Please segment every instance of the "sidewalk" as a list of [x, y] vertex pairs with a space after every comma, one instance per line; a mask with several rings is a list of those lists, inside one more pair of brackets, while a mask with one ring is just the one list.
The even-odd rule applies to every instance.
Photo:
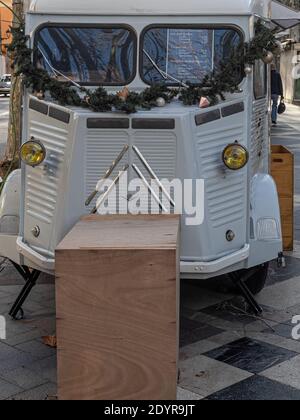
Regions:
[[184, 395], [193, 398], [205, 398], [213, 400], [300, 400], [300, 341], [292, 340], [292, 317], [300, 314], [300, 152], [300, 107], [288, 106], [287, 114], [280, 117], [278, 126], [272, 130], [272, 140], [274, 144], [283, 144], [295, 153], [296, 173], [296, 242], [295, 251], [287, 257], [287, 269], [278, 270], [275, 263], [271, 266], [268, 286], [260, 295], [258, 299], [264, 310], [263, 319], [252, 318], [237, 310], [237, 300], [228, 300], [228, 296], [217, 293], [210, 288], [203, 290], [199, 284], [183, 284], [182, 303], [183, 320], [186, 325], [186, 331], [190, 331], [188, 338], [181, 350], [181, 378], [180, 385], [184, 391]]
[[[226, 294], [225, 285], [218, 280], [203, 283], [190, 281], [182, 282], [181, 299], [181, 339], [179, 399], [203, 399], [220, 400], [249, 399], [300, 400], [300, 342], [292, 340], [291, 335], [292, 326], [291, 320], [294, 315], [300, 314], [300, 176], [298, 172], [300, 164], [300, 108], [289, 106], [287, 114], [282, 118], [278, 127], [272, 131], [274, 143], [281, 143], [289, 147], [295, 152], [296, 162], [296, 233], [297, 243], [296, 252], [288, 256], [288, 269], [277, 271], [275, 263], [271, 268], [268, 286], [259, 297], [259, 302], [264, 308], [264, 318], [260, 319], [246, 315], [241, 311], [242, 299]], [[31, 399], [40, 400], [56, 394], [56, 355], [54, 350], [43, 345], [40, 337], [55, 333], [55, 310], [53, 278], [44, 275], [25, 306], [26, 320], [18, 322], [7, 321], [8, 336], [6, 341], [0, 341], [0, 399]], [[0, 314], [6, 315], [23, 282], [10, 265], [3, 261], [0, 270]]]

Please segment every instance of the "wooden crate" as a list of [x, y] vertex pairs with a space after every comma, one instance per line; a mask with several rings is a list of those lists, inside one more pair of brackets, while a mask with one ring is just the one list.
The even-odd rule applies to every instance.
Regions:
[[280, 204], [283, 239], [283, 246], [285, 251], [292, 251], [294, 246], [294, 156], [288, 149], [283, 146], [278, 146], [274, 145], [272, 148], [272, 157], [271, 172], [277, 186]]
[[179, 290], [179, 216], [89, 216], [82, 219], [58, 247], [56, 254], [56, 271], [57, 329], [58, 353], [58, 399], [63, 400], [141, 400], [145, 399], [160, 400], [176, 400], [177, 381]]

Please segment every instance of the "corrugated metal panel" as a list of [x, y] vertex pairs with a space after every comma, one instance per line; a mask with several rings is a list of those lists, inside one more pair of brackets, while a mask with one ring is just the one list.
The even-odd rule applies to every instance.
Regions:
[[[165, 131], [148, 131], [144, 130], [142, 131], [137, 131], [133, 136], [133, 144], [137, 147], [149, 164], [159, 180], [167, 180], [172, 181], [176, 176], [177, 139], [175, 134], [173, 132]], [[159, 208], [149, 191], [146, 192], [147, 200], [144, 193], [143, 195], [145, 200], [143, 205], [139, 208], [144, 212], [155, 212], [153, 211], [159, 212]], [[137, 156], [134, 154], [133, 159], [133, 163], [135, 163], [151, 185], [151, 177]], [[167, 199], [161, 194], [159, 194], [159, 190], [156, 184], [154, 184], [156, 193], [166, 208], [172, 212], [172, 209]], [[174, 198], [173, 191], [170, 191], [171, 198]], [[148, 205], [146, 204], [148, 200]]]
[[264, 97], [264, 99], [257, 101], [253, 104], [253, 115], [251, 123], [251, 140], [250, 155], [251, 175], [255, 175], [259, 171], [261, 163], [266, 157], [268, 153], [268, 149], [267, 138], [268, 135], [267, 130], [268, 130], [266, 114], [268, 107], [267, 101]]
[[[152, 168], [160, 180], [161, 179], [165, 179], [173, 180], [176, 176], [176, 161], [177, 139], [175, 134], [171, 132], [161, 131], [145, 131], [137, 132], [133, 135], [133, 144], [137, 146]], [[149, 178], [147, 171], [144, 168], [139, 159], [135, 155], [134, 163], [138, 165], [143, 174]]]
[[[145, 130], [132, 132], [112, 130], [89, 129], [87, 132], [86, 145], [85, 196], [87, 197], [95, 188], [98, 182], [105, 174], [113, 162], [126, 144], [137, 146], [160, 180], [166, 178], [171, 180], [175, 178], [176, 168], [176, 136], [172, 132], [153, 130], [149, 131]], [[144, 166], [130, 147], [128, 154], [122, 160], [112, 174], [111, 178], [112, 180], [127, 163], [135, 163], [148, 181], [150, 183], [150, 177]], [[131, 168], [129, 172], [136, 179], [137, 175]], [[148, 209], [143, 207], [143, 211], [148, 211]]]
[[[125, 145], [129, 143], [129, 137], [128, 132], [115, 130], [110, 131], [108, 130], [90, 129], [87, 131], [86, 144], [85, 167], [85, 197], [88, 197], [95, 188], [98, 182], [105, 174], [110, 167], [112, 163], [120, 153]], [[122, 161], [111, 176], [112, 180], [118, 173], [118, 170], [122, 169], [128, 160], [125, 155]]]
[[201, 173], [206, 182], [206, 196], [209, 214], [209, 218], [213, 227], [217, 228], [230, 223], [240, 220], [245, 217], [246, 206], [245, 193], [245, 189], [247, 173], [245, 169], [237, 172], [233, 172], [226, 170], [222, 161], [222, 152], [226, 146], [236, 140], [242, 141], [243, 137], [243, 123], [238, 124], [234, 124], [229, 128], [223, 128], [199, 132], [197, 140], [197, 149], [200, 157], [201, 165]]
[[31, 120], [29, 131], [31, 136], [43, 143], [47, 151], [47, 162], [42, 166], [34, 168], [27, 167], [26, 188], [26, 195], [25, 199], [26, 213], [44, 223], [51, 224], [55, 213], [57, 201], [58, 189], [62, 174], [61, 169], [65, 154], [68, 132], [69, 131], [33, 120]]

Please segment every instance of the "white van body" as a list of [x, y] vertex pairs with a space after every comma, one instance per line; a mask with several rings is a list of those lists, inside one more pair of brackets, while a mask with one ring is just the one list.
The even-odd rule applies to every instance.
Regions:
[[[254, 77], [253, 73], [242, 80], [239, 92], [227, 95], [226, 100], [207, 109], [201, 109], [197, 106], [185, 106], [176, 100], [164, 107], [129, 115], [118, 113], [96, 113], [86, 109], [60, 106], [50, 100], [39, 100], [26, 91], [24, 102], [23, 143], [33, 137], [41, 141], [47, 149], [47, 160], [36, 168], [23, 165], [21, 170], [11, 175], [2, 194], [0, 212], [0, 253], [17, 263], [50, 273], [55, 271], [55, 248], [82, 215], [89, 213], [92, 207], [85, 207], [85, 201], [125, 145], [137, 145], [159, 178], [205, 179], [205, 222], [199, 226], [186, 226], [183, 218], [181, 244], [181, 278], [204, 279], [253, 267], [277, 258], [282, 249], [280, 214], [276, 186], [269, 172], [270, 139], [269, 126], [269, 92], [256, 99], [254, 93]], [[127, 25], [135, 30], [138, 45], [143, 31], [152, 25], [178, 25], [206, 27], [236, 27], [247, 42], [253, 36], [255, 20], [259, 17], [265, 20], [270, 19], [270, 1], [266, 0], [188, 0], [181, 2], [154, 0], [84, 0], [33, 0], [26, 18], [26, 31], [30, 36], [31, 47], [34, 47], [36, 33], [46, 25]], [[236, 140], [248, 149], [250, 156], [249, 165], [238, 171], [229, 171], [222, 162], [222, 152], [226, 146]], [[136, 74], [129, 86], [130, 91], [140, 91], [148, 86], [139, 73], [139, 48], [137, 48]], [[20, 209], [17, 201], [9, 198], [12, 189], [21, 194]], [[234, 240], [228, 241], [225, 234], [229, 231], [234, 231]], [[119, 91], [123, 86], [107, 86], [108, 91]], [[136, 162], [136, 158], [130, 150], [127, 162]], [[103, 119], [111, 122], [111, 128], [100, 126]], [[164, 128], [164, 121], [174, 121], [174, 127]], [[126, 119], [129, 128], [120, 127], [120, 119]], [[11, 220], [20, 219], [17, 233]], [[148, 121], [162, 121], [153, 129]], [[146, 122], [144, 126], [136, 124], [137, 120]], [[41, 234], [35, 237], [36, 227]], [[99, 124], [89, 124], [98, 120]]]

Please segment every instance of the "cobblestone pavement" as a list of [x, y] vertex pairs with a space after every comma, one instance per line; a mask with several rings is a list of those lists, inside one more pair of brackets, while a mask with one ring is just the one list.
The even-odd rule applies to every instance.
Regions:
[[[300, 177], [297, 170], [300, 164], [300, 149], [298, 145], [300, 138], [300, 109], [290, 106], [286, 115], [282, 118], [279, 126], [273, 130], [273, 143], [283, 143], [295, 152], [296, 164], [296, 250], [287, 257], [288, 267], [278, 271], [274, 263], [271, 267], [267, 288], [257, 298], [264, 309], [263, 319], [243, 314], [243, 302], [241, 298], [231, 295], [226, 282], [219, 279], [203, 283], [190, 281], [182, 282], [181, 299], [181, 328], [180, 379], [177, 398], [194, 400], [207, 399], [215, 400], [266, 399], [300, 400], [300, 342], [293, 340], [291, 334], [293, 326], [291, 321], [294, 315], [300, 315]], [[26, 318], [22, 321], [16, 322], [8, 319], [7, 314], [23, 282], [7, 262], [3, 262], [0, 277], [0, 314], [5, 315], [7, 322], [7, 339], [0, 341], [0, 399], [21, 399], [40, 400], [55, 396], [56, 392], [56, 352], [42, 343], [41, 336], [55, 334], [55, 316], [54, 279], [48, 276], [43, 276], [24, 307]]]

